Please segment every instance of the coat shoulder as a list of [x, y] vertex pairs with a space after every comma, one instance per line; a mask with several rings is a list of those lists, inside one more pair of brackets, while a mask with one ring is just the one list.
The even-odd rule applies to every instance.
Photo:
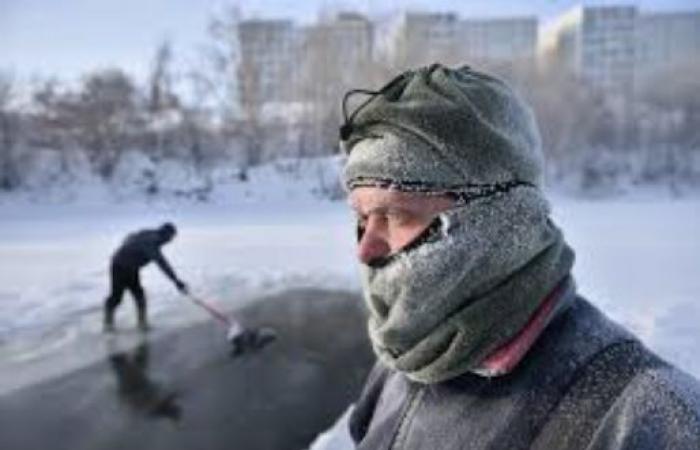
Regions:
[[603, 418], [593, 438], [591, 445], [591, 449], [700, 449], [700, 381], [670, 365], [665, 365], [653, 368], [637, 375], [626, 387]]

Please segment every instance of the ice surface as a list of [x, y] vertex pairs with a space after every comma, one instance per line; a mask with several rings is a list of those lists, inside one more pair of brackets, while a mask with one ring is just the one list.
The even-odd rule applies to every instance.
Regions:
[[[129, 231], [171, 220], [179, 226], [179, 236], [163, 250], [180, 277], [184, 279], [195, 293], [224, 310], [236, 309], [254, 297], [289, 287], [313, 286], [348, 289], [357, 289], [352, 243], [352, 227], [344, 203], [298, 202], [292, 206], [285, 203], [241, 204], [228, 206], [187, 204], [181, 207], [170, 205], [34, 206], [5, 208], [0, 223], [0, 291], [0, 392], [36, 381], [38, 377], [53, 375], [87, 363], [103, 354], [99, 339], [101, 328], [101, 306], [108, 289], [108, 261], [112, 251]], [[162, 333], [196, 321], [210, 320], [206, 313], [181, 296], [155, 266], [148, 266], [142, 273], [155, 333]], [[116, 316], [118, 329], [131, 330], [135, 323], [134, 305], [127, 294]], [[60, 351], [70, 345], [81, 349], [64, 356]], [[34, 368], [18, 377], [18, 370], [30, 366]]]
[[[181, 233], [164, 251], [180, 276], [200, 295], [229, 312], [260, 295], [292, 286], [314, 286], [349, 289], [360, 289], [354, 257], [352, 218], [344, 203], [321, 200], [299, 187], [279, 180], [274, 169], [268, 171], [254, 174], [251, 183], [219, 192], [208, 204], [169, 198], [147, 202], [133, 198], [120, 202], [106, 202], [103, 197], [88, 195], [67, 203], [51, 198], [44, 202], [22, 196], [0, 199], [0, 394], [88, 363], [104, 354], [104, 341], [101, 337], [101, 305], [107, 290], [107, 265], [111, 252], [127, 232], [171, 220], [177, 224]], [[554, 216], [578, 255], [574, 271], [580, 292], [614, 318], [636, 332], [652, 349], [695, 376], [700, 378], [700, 362], [695, 356], [700, 340], [700, 305], [700, 198], [671, 199], [666, 195], [589, 200], [554, 195]], [[154, 266], [143, 270], [156, 335], [196, 321], [211, 320], [205, 313], [180, 296]], [[133, 302], [127, 297], [117, 314], [117, 325], [129, 341], [135, 322]]]

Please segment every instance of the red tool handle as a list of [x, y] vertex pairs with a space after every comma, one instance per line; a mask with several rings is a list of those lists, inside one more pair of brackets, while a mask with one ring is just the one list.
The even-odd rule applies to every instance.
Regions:
[[211, 305], [200, 299], [188, 293], [187, 297], [192, 301], [200, 306], [209, 312], [213, 316], [225, 324], [231, 326], [231, 321], [228, 317], [218, 310]]

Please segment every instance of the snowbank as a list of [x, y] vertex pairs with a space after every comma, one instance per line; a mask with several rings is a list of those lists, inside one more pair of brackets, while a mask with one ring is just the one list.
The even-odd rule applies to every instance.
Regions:
[[234, 203], [282, 200], [326, 199], [335, 200], [344, 196], [339, 180], [342, 157], [338, 156], [298, 159], [280, 159], [255, 168], [244, 169], [230, 162], [223, 161], [218, 165], [198, 167], [176, 159], [163, 159], [157, 162], [136, 150], [125, 151], [119, 160], [109, 181], [95, 176], [84, 154], [78, 151], [59, 151], [47, 149], [35, 151], [23, 164], [21, 171], [26, 174], [22, 186], [14, 191], [6, 192], [0, 191], [0, 208], [31, 204], [44, 205], [126, 203], [179, 202], [230, 204]]

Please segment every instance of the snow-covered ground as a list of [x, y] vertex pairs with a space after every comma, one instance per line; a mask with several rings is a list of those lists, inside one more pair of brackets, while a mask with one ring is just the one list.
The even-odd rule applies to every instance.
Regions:
[[[358, 289], [353, 253], [351, 217], [344, 203], [308, 199], [277, 200], [216, 204], [175, 203], [51, 206], [21, 205], [5, 206], [0, 221], [0, 300], [3, 304], [0, 320], [0, 368], [14, 361], [39, 357], [83, 333], [98, 333], [100, 308], [107, 289], [107, 264], [110, 253], [128, 231], [172, 220], [180, 227], [180, 235], [164, 250], [179, 273], [199, 293], [226, 307], [235, 307], [261, 293], [296, 285], [313, 285], [351, 289]], [[655, 349], [700, 377], [700, 362], [694, 357], [693, 348], [700, 343], [700, 305], [700, 199], [671, 200], [667, 198], [621, 199], [586, 201], [554, 196], [554, 214], [578, 254], [575, 271], [580, 290], [612, 316], [632, 328]], [[154, 266], [144, 270], [144, 282], [150, 295], [153, 322], [166, 329], [207, 317], [180, 297]], [[133, 324], [133, 306], [127, 297], [117, 320], [125, 326]]]
[[[352, 218], [343, 201], [320, 200], [315, 195], [290, 195], [291, 189], [281, 185], [262, 194], [243, 194], [214, 202], [168, 201], [107, 203], [100, 201], [59, 204], [38, 204], [19, 198], [0, 200], [0, 394], [97, 359], [103, 351], [100, 335], [102, 302], [107, 292], [107, 267], [110, 254], [127, 232], [170, 220], [178, 224], [180, 235], [164, 250], [177, 271], [191, 286], [194, 292], [230, 310], [263, 294], [293, 286], [316, 286], [345, 289], [359, 289], [353, 251]], [[662, 194], [588, 201], [554, 194], [554, 216], [577, 253], [575, 272], [580, 291], [614, 318], [634, 330], [653, 350], [700, 378], [700, 362], [695, 353], [700, 341], [700, 198], [674, 199]], [[166, 333], [186, 324], [209, 319], [203, 312], [182, 298], [154, 266], [144, 270], [144, 281], [149, 297], [155, 333]], [[131, 329], [135, 323], [133, 303], [127, 297], [117, 316], [118, 328]]]
[[[166, 220], [176, 222], [180, 233], [164, 252], [177, 272], [190, 286], [193, 292], [224, 309], [232, 309], [257, 296], [293, 286], [320, 286], [347, 289], [356, 289], [349, 215], [340, 203], [313, 201], [293, 204], [242, 204], [235, 206], [202, 205], [174, 206], [163, 205], [77, 206], [5, 209], [0, 223], [0, 300], [3, 306], [0, 315], [0, 392], [88, 362], [102, 355], [98, 342], [91, 338], [100, 334], [101, 306], [108, 289], [108, 259], [127, 231], [156, 226]], [[143, 270], [143, 282], [149, 298], [149, 314], [159, 334], [195, 321], [208, 319], [205, 313], [179, 294], [154, 265]], [[135, 321], [134, 306], [127, 293], [116, 317], [118, 328], [131, 329]], [[15, 375], [21, 366], [33, 367], [20, 378]], [[60, 352], [70, 344], [71, 352], [67, 356]], [[47, 366], [38, 369], [35, 363], [44, 360]], [[72, 345], [82, 344], [78, 353]]]

